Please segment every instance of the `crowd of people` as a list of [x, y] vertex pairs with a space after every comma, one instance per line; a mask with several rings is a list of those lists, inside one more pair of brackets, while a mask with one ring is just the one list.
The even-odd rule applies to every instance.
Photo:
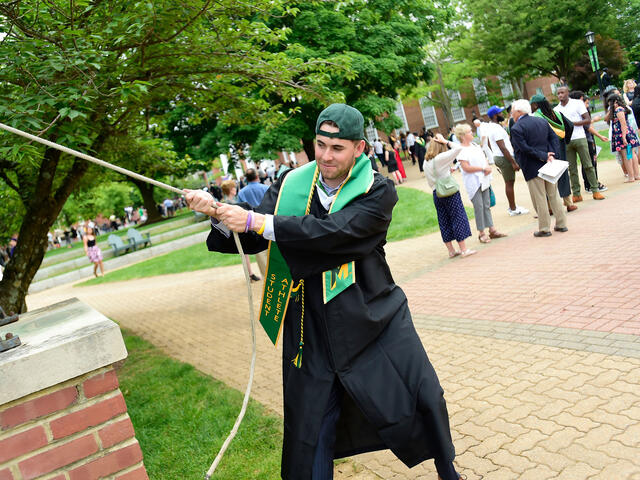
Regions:
[[2, 279], [5, 266], [9, 262], [13, 255], [18, 241], [18, 233], [14, 233], [11, 237], [9, 242], [5, 245], [0, 245], [0, 280]]
[[396, 185], [404, 182], [407, 177], [403, 161], [408, 162], [410, 161], [412, 165], [418, 165], [420, 172], [423, 172], [423, 163], [426, 152], [426, 146], [434, 136], [432, 131], [423, 128], [422, 132], [419, 136], [417, 132], [402, 133], [397, 137], [389, 134], [387, 143], [376, 137], [371, 146], [366, 145], [364, 153], [368, 156], [375, 171], [380, 172], [379, 162], [382, 168], [386, 168], [389, 174]]
[[[566, 213], [577, 210], [577, 203], [583, 201], [578, 164], [578, 159], [585, 191], [591, 193], [594, 200], [605, 200], [603, 193], [607, 188], [598, 178], [597, 163], [598, 151], [595, 138], [608, 142], [622, 169], [626, 182], [640, 181], [639, 148], [636, 112], [640, 115], [640, 89], [632, 79], [624, 83], [624, 96], [612, 85], [603, 92], [605, 115], [592, 117], [589, 98], [581, 91], [570, 91], [568, 86], [562, 85], [557, 88], [558, 103], [554, 106], [541, 94], [533, 95], [530, 100], [522, 99], [513, 102], [508, 109], [492, 106], [488, 110], [489, 123], [475, 118], [477, 144], [470, 124], [459, 124], [453, 128], [448, 141], [438, 133], [428, 145], [424, 166], [425, 178], [432, 189], [442, 238], [451, 258], [476, 253], [466, 246], [465, 240], [471, 236], [468, 219], [452, 174], [457, 168], [461, 170], [464, 187], [473, 206], [479, 241], [485, 243], [505, 235], [495, 230], [490, 209], [496, 203], [491, 185], [493, 165], [503, 176], [509, 216], [528, 214], [528, 210], [516, 204], [514, 186], [517, 172], [521, 171], [527, 184], [538, 221], [538, 228], [534, 233], [535, 237], [551, 237], [551, 214], [555, 219], [554, 232], [568, 232]], [[542, 166], [554, 160], [565, 160], [569, 167], [556, 179], [543, 179], [537, 174]], [[593, 124], [603, 119], [609, 126], [609, 136], [604, 136], [595, 129]], [[510, 112], [509, 120], [502, 115], [505, 110]], [[458, 250], [452, 245], [454, 239], [458, 244]], [[447, 190], [446, 184], [454, 185]]]

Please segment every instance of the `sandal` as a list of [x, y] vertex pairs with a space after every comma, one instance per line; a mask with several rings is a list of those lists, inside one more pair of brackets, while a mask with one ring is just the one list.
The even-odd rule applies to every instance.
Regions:
[[478, 252], [476, 250], [468, 249], [463, 252], [461, 252], [461, 256], [464, 258], [475, 254]]
[[454, 251], [453, 253], [449, 252], [449, 258], [451, 259], [456, 257], [462, 254], [462, 252], [460, 251]]
[[481, 243], [490, 243], [491, 240], [490, 237], [485, 234], [480, 234], [478, 238]]
[[493, 232], [489, 232], [489, 236], [491, 239], [502, 238], [507, 237], [507, 234], [502, 233], [495, 231]]

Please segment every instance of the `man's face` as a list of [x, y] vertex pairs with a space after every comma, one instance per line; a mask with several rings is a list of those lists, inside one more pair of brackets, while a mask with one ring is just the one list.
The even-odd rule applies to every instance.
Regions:
[[[345, 178], [354, 163], [356, 158], [362, 154], [365, 144], [364, 140], [357, 143], [352, 140], [326, 137], [320, 134], [316, 135], [315, 155], [317, 164], [324, 180], [341, 180]], [[327, 124], [323, 124], [321, 129], [329, 133], [339, 132], [339, 128]]]
[[523, 115], [523, 112], [521, 112], [517, 110], [512, 109], [511, 114], [511, 116], [515, 122]]
[[568, 101], [569, 91], [567, 88], [562, 87], [557, 90], [557, 92], [558, 98], [560, 102], [564, 104]]

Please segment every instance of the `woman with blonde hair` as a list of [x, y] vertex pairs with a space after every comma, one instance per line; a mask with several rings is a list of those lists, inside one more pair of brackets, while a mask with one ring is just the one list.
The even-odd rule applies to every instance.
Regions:
[[[474, 208], [475, 220], [481, 243], [488, 243], [493, 239], [508, 236], [497, 231], [494, 225], [490, 209], [490, 190], [492, 175], [492, 170], [483, 151], [477, 144], [473, 143], [474, 135], [469, 124], [458, 124], [454, 129], [455, 136], [459, 139], [462, 148], [457, 157], [459, 161], [466, 190]], [[484, 231], [488, 228], [488, 234]]]
[[626, 79], [623, 85], [623, 95], [626, 105], [630, 107], [634, 97], [634, 90], [637, 83], [632, 79]]
[[[433, 199], [436, 211], [442, 239], [449, 253], [449, 258], [453, 258], [459, 255], [465, 257], [475, 254], [475, 250], [468, 249], [464, 240], [472, 235], [468, 218], [461, 199], [459, 190], [450, 196], [438, 197], [436, 190], [436, 181], [450, 177], [452, 164], [463, 147], [445, 139], [441, 134], [437, 134], [429, 143], [423, 165], [424, 172], [428, 183], [433, 192]], [[454, 249], [453, 240], [457, 241], [459, 249]], [[450, 151], [447, 146], [451, 147]]]

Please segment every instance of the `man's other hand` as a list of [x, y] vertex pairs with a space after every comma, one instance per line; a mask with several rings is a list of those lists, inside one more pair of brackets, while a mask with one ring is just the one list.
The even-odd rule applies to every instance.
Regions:
[[212, 195], [205, 191], [201, 190], [195, 190], [183, 189], [188, 207], [194, 211], [199, 212], [218, 219], [216, 212], [216, 202]]

